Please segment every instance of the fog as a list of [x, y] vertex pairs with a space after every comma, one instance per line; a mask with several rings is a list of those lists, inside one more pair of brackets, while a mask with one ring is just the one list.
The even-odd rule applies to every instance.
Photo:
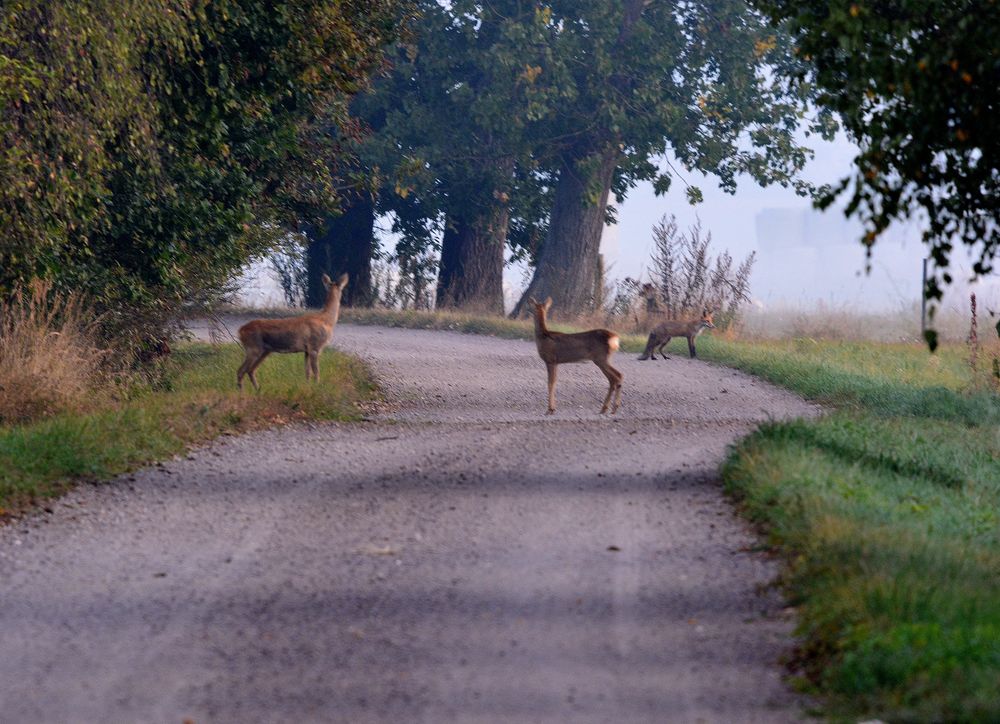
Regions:
[[[713, 178], [696, 173], [686, 175], [686, 182], [702, 189], [705, 202], [692, 206], [686, 201], [685, 184], [677, 178], [669, 194], [656, 198], [649, 183], [635, 189], [618, 210], [619, 224], [606, 228], [601, 247], [615, 277], [647, 275], [652, 245], [651, 227], [665, 214], [674, 214], [684, 229], [700, 218], [704, 232], [711, 232], [714, 250], [728, 250], [739, 259], [756, 250], [757, 258], [752, 279], [752, 294], [758, 307], [792, 306], [807, 309], [822, 304], [878, 311], [893, 310], [920, 301], [923, 247], [919, 222], [895, 223], [878, 241], [873, 250], [870, 273], [866, 273], [866, 261], [860, 224], [843, 216], [843, 203], [822, 213], [812, 207], [810, 200], [796, 195], [794, 190], [774, 186], [762, 189], [749, 178], [742, 178], [735, 196], [723, 192]], [[848, 174], [857, 148], [841, 135], [834, 142], [825, 142], [817, 137], [809, 139], [817, 154], [803, 176], [814, 183], [833, 183]], [[968, 268], [963, 252], [956, 255], [960, 267]]]

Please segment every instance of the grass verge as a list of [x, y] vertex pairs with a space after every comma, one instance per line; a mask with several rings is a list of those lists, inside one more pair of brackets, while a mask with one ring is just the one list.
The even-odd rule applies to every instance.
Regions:
[[963, 366], [961, 347], [949, 348], [932, 357], [920, 346], [794, 342], [706, 344], [706, 356], [746, 370], [836, 408], [823, 419], [766, 424], [736, 447], [722, 471], [726, 487], [787, 557], [785, 583], [793, 605], [798, 605], [803, 646], [798, 658], [804, 685], [825, 696], [832, 716], [873, 716], [892, 721], [998, 721], [1000, 712], [1000, 398], [987, 392], [969, 392], [971, 376]]
[[[787, 562], [783, 579], [790, 601], [798, 607], [802, 645], [797, 654], [798, 683], [823, 699], [826, 714], [835, 718], [875, 717], [893, 721], [1000, 721], [1000, 399], [988, 392], [970, 392], [973, 381], [962, 346], [945, 347], [932, 356], [920, 345], [812, 341], [808, 339], [773, 341], [734, 341], [706, 335], [698, 339], [699, 356], [750, 372], [832, 408], [823, 419], [768, 423], [733, 449], [723, 469], [724, 485], [750, 519], [759, 524]], [[531, 338], [530, 323], [453, 314], [373, 312], [345, 314], [345, 321], [482, 333], [511, 338]], [[639, 352], [646, 339], [623, 335], [623, 352]], [[674, 340], [670, 354], [686, 355], [685, 340]]]
[[66, 490], [74, 480], [108, 478], [154, 460], [165, 458], [222, 434], [243, 432], [299, 419], [352, 420], [362, 416], [358, 405], [374, 398], [376, 391], [370, 372], [356, 359], [327, 349], [320, 360], [321, 383], [306, 384], [301, 355], [273, 355], [256, 373], [263, 389], [260, 394], [236, 391], [234, 374], [243, 356], [235, 345], [184, 344], [174, 352], [163, 382], [158, 389], [139, 390], [130, 400], [101, 406], [86, 413], [63, 413], [35, 423], [0, 427], [0, 516], [15, 515]]

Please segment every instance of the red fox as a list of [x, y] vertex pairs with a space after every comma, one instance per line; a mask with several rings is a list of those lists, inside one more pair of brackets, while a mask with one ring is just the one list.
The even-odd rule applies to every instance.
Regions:
[[654, 349], [658, 347], [661, 355], [666, 359], [664, 351], [665, 346], [674, 336], [686, 338], [688, 343], [690, 358], [696, 358], [695, 339], [703, 329], [715, 329], [712, 314], [709, 310], [705, 309], [700, 319], [692, 321], [668, 320], [656, 326], [650, 333], [645, 350], [638, 360], [655, 359]]

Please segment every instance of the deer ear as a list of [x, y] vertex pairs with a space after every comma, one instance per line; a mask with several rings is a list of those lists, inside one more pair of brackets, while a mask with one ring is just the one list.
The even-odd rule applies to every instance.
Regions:
[[325, 288], [328, 289], [332, 286], [332, 281], [328, 275], [324, 273], [322, 276], [322, 282]]
[[342, 291], [345, 288], [349, 280], [349, 276], [346, 272], [339, 277], [337, 284]]
[[551, 297], [547, 297], [545, 301], [543, 306], [546, 311], [551, 307], [552, 303], [552, 299]]

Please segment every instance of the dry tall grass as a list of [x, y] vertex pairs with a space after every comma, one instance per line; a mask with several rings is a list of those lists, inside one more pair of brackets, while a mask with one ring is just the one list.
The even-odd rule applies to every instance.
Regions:
[[102, 374], [102, 363], [107, 353], [97, 346], [96, 326], [98, 322], [92, 311], [79, 295], [56, 293], [47, 283], [37, 282], [27, 289], [16, 291], [6, 302], [0, 302], [0, 424], [17, 424], [63, 412], [88, 408], [103, 397], [107, 386]]

